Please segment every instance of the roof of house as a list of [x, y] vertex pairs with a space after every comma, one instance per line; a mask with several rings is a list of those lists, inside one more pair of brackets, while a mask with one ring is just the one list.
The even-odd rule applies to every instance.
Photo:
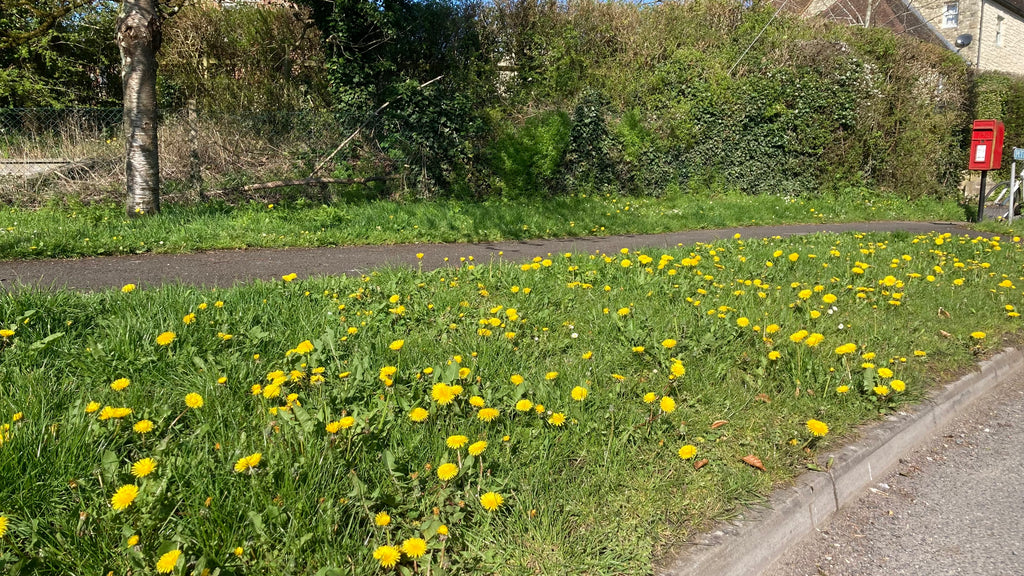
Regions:
[[991, 0], [991, 1], [1004, 7], [1018, 16], [1024, 18], [1024, 0]]

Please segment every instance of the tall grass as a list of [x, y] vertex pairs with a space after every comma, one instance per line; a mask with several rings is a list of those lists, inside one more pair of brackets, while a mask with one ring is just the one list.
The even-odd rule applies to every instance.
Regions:
[[[404, 574], [641, 574], [689, 533], [764, 496], [775, 483], [797, 473], [859, 422], [878, 417], [921, 395], [944, 371], [966, 367], [1020, 331], [1024, 255], [1019, 244], [971, 237], [857, 234], [724, 242], [654, 251], [551, 255], [531, 262], [475, 264], [434, 272], [381, 270], [360, 278], [293, 279], [208, 291], [178, 286], [87, 294], [23, 292], [0, 299], [0, 438], [0, 563], [27, 574], [154, 572], [163, 557], [177, 573], [380, 574], [404, 542], [395, 571]], [[149, 457], [156, 470], [137, 478], [132, 465]], [[136, 498], [114, 497], [123, 485], [139, 487]], [[459, 467], [453, 479], [438, 477], [443, 463]], [[488, 447], [472, 456], [467, 445], [482, 440]], [[451, 435], [466, 435], [466, 445], [448, 444]], [[764, 471], [741, 460], [758, 456]], [[103, 407], [132, 409], [126, 416]]]

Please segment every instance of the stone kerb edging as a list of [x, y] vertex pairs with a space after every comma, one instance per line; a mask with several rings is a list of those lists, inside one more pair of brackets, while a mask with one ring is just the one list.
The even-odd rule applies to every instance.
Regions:
[[751, 508], [734, 520], [716, 527], [712, 533], [698, 535], [655, 570], [656, 574], [667, 576], [739, 576], [760, 574], [790, 546], [824, 523], [839, 508], [859, 498], [867, 487], [890, 472], [903, 457], [928, 440], [977, 398], [999, 385], [1009, 375], [1024, 368], [1024, 350], [1004, 349], [1000, 354], [979, 364], [975, 371], [953, 382], [937, 388], [921, 402], [880, 422], [870, 424], [861, 429], [854, 443], [820, 454], [822, 460], [835, 458], [829, 472], [807, 472], [798, 477], [791, 486], [777, 489], [770, 497], [766, 507]]

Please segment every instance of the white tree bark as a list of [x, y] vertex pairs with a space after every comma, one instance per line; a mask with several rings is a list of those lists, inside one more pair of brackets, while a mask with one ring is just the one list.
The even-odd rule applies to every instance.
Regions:
[[157, 7], [157, 0], [123, 0], [118, 23], [117, 40], [121, 56], [123, 88], [124, 124], [126, 145], [127, 203], [126, 210], [129, 218], [159, 212], [159, 197], [160, 177], [158, 151], [156, 83], [157, 64], [156, 55], [161, 43], [160, 17]]

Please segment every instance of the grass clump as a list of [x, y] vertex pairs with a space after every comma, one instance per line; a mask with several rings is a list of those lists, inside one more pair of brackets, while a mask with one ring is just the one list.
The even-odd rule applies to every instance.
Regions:
[[585, 194], [539, 199], [468, 201], [444, 200], [398, 203], [384, 200], [337, 202], [326, 205], [306, 202], [273, 203], [168, 205], [161, 214], [129, 221], [118, 204], [58, 204], [36, 211], [17, 208], [4, 208], [5, 226], [0, 227], [0, 259], [71, 257], [154, 252], [161, 253], [251, 247], [300, 247], [367, 244], [488, 241], [599, 235], [652, 233], [737, 226], [816, 222], [820, 223], [874, 220], [963, 220], [963, 212], [954, 201], [925, 198], [911, 201], [858, 189], [807, 197], [753, 196], [735, 193], [691, 194], [677, 191], [660, 198], [623, 196], [616, 194]]
[[[210, 291], [177, 286], [83, 294], [22, 291], [0, 301], [0, 418], [4, 422], [0, 450], [0, 562], [25, 573], [150, 572], [155, 569], [219, 573], [374, 574], [396, 569], [403, 574], [647, 574], [658, 557], [695, 530], [763, 497], [774, 484], [797, 473], [852, 427], [920, 396], [935, 376], [999, 347], [1000, 336], [1020, 329], [1021, 245], [980, 238], [899, 234], [728, 241], [660, 251], [553, 255], [522, 264], [494, 263], [428, 272], [382, 270], [361, 278], [295, 279]], [[742, 460], [751, 454], [763, 463], [763, 471]]]

